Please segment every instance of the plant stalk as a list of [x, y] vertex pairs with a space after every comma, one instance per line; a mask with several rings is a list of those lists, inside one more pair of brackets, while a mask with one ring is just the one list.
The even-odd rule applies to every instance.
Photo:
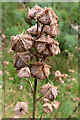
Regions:
[[36, 78], [34, 82], [34, 86], [33, 99], [33, 120], [35, 120], [35, 116], [36, 108], [36, 94], [37, 84], [37, 80]]

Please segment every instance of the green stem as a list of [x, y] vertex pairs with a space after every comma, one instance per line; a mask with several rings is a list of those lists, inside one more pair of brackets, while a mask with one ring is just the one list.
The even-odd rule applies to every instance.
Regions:
[[33, 120], [35, 120], [35, 116], [36, 104], [36, 95], [37, 83], [37, 79], [35, 79], [34, 83], [34, 87], [33, 100]]

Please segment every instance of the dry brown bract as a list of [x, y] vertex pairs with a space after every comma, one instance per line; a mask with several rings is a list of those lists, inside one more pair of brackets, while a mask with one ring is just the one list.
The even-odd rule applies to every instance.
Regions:
[[54, 25], [56, 26], [51, 26], [45, 25], [43, 30], [43, 34], [44, 33], [51, 36], [51, 37], [55, 37], [59, 35], [59, 33], [58, 24]]
[[19, 34], [15, 36], [12, 36], [11, 38], [11, 42], [12, 46], [11, 49], [15, 51], [16, 52], [23, 52], [31, 48], [33, 44], [34, 38], [29, 35], [28, 35], [23, 32], [23, 33], [19, 35]]
[[43, 79], [48, 78], [49, 74], [50, 74], [50, 70], [48, 70], [52, 67], [44, 63], [39, 63], [35, 62], [35, 63], [30, 65], [31, 72], [32, 76], [38, 79]]
[[50, 103], [47, 103], [43, 104], [43, 112], [46, 113], [51, 113], [52, 111], [52, 105]]
[[57, 87], [54, 86], [49, 84], [49, 83], [46, 84], [41, 87], [41, 89], [40, 93], [46, 98], [52, 101], [55, 97], [56, 99], [57, 93]]
[[16, 105], [14, 110], [16, 115], [21, 116], [27, 113], [27, 108], [28, 110], [27, 104], [24, 102], [18, 102]]
[[25, 52], [21, 53], [16, 53], [13, 57], [13, 64], [15, 68], [19, 69], [26, 66], [27, 64], [28, 66], [29, 61], [30, 63], [31, 57], [32, 57], [30, 52]]
[[53, 25], [57, 24], [57, 20], [58, 18], [52, 9], [53, 8], [49, 8], [45, 7], [44, 11], [40, 13], [39, 13], [36, 15], [39, 22], [46, 25]]
[[41, 6], [35, 5], [31, 10], [28, 6], [28, 10], [27, 15], [28, 19], [37, 19], [36, 16], [37, 14], [43, 11], [43, 8], [39, 7]]
[[41, 28], [43, 26], [40, 26], [42, 25], [38, 26], [38, 32], [37, 29], [37, 24], [31, 27], [32, 28], [27, 29], [27, 33], [32, 36], [37, 36], [39, 34], [40, 36]]
[[59, 54], [60, 52], [59, 45], [58, 47], [59, 43], [58, 42], [54, 42], [56, 41], [48, 36], [43, 36], [45, 37], [42, 37], [36, 40], [35, 46], [38, 53], [42, 54], [43, 55], [49, 56], [54, 55], [52, 56]]
[[21, 78], [28, 78], [31, 74], [30, 73], [30, 69], [27, 67], [23, 67], [25, 68], [20, 69], [18, 73], [18, 77]]

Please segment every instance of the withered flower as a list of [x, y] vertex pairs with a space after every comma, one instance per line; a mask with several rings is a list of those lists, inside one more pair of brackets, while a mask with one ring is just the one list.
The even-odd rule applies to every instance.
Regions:
[[53, 56], [59, 54], [60, 52], [60, 50], [58, 46], [60, 44], [58, 42], [54, 42], [56, 41], [48, 36], [50, 35], [46, 36], [44, 36], [43, 38], [43, 36], [40, 38], [36, 40], [35, 47], [38, 53], [40, 53], [40, 54], [48, 56], [53, 55]]
[[40, 93], [46, 98], [52, 101], [52, 99], [53, 101], [55, 97], [56, 99], [57, 93], [57, 87], [54, 86], [49, 84], [49, 83], [46, 84], [41, 87], [41, 89]]
[[50, 103], [47, 103], [43, 104], [43, 112], [46, 113], [51, 113], [52, 111], [52, 105]]
[[33, 65], [32, 63], [30, 67], [31, 71], [31, 75], [36, 78], [39, 79], [43, 79], [48, 78], [49, 74], [50, 74], [50, 70], [48, 70], [52, 67], [48, 65], [42, 62], [43, 63], [39, 63], [35, 62]]
[[18, 73], [18, 77], [21, 78], [28, 78], [31, 74], [30, 73], [30, 69], [27, 67], [23, 67], [25, 68], [20, 69]]
[[19, 69], [25, 67], [27, 64], [28, 66], [28, 64], [30, 61], [32, 56], [30, 52], [24, 52], [22, 53], [16, 53], [13, 57], [13, 64], [15, 68]]
[[16, 115], [21, 116], [27, 113], [27, 108], [28, 110], [27, 104], [24, 102], [19, 102], [19, 100], [15, 107], [14, 111]]
[[39, 22], [46, 25], [53, 25], [57, 24], [57, 20], [58, 18], [52, 9], [53, 8], [49, 8], [45, 7], [45, 9], [40, 13], [39, 13], [36, 15]]
[[58, 24], [54, 25], [56, 26], [51, 26], [45, 25], [43, 30], [43, 34], [44, 33], [51, 36], [51, 37], [55, 37], [59, 35], [59, 33]]
[[39, 7], [41, 6], [35, 5], [34, 7], [30, 9], [28, 6], [28, 10], [27, 15], [28, 19], [37, 19], [36, 16], [37, 14], [42, 12], [43, 10], [43, 8]]
[[13, 36], [11, 38], [11, 45], [13, 46], [10, 48], [16, 52], [23, 52], [31, 48], [33, 44], [34, 38], [29, 35], [28, 35], [23, 32], [22, 34], [17, 34], [19, 35]]

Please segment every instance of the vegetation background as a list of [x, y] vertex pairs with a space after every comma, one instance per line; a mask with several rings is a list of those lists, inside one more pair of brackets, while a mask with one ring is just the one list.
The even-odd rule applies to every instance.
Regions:
[[[2, 98], [3, 102], [3, 109], [2, 107], [3, 118], [9, 118], [16, 115], [14, 113], [14, 108], [17, 102], [20, 101], [27, 102], [28, 106], [28, 114], [24, 115], [23, 118], [30, 117], [32, 116], [33, 103], [32, 102], [32, 93], [30, 93], [30, 88], [29, 84], [26, 79], [19, 79], [17, 75], [16, 69], [13, 66], [13, 61], [12, 56], [16, 53], [12, 53], [10, 52], [11, 42], [11, 36], [14, 35], [21, 34], [24, 30], [26, 33], [26, 30], [30, 27], [35, 24], [35, 20], [29, 20], [26, 16], [27, 11], [27, 7], [28, 7], [32, 8], [36, 3], [42, 7], [46, 7], [44, 6], [50, 7], [52, 8], [58, 17], [58, 21], [60, 34], [56, 39], [60, 44], [60, 48], [61, 52], [60, 54], [56, 56], [48, 57], [47, 61], [45, 62], [52, 66], [51, 69], [51, 73], [49, 77], [52, 83], [56, 86], [58, 86], [59, 90], [58, 95], [56, 99], [60, 104], [58, 110], [53, 109], [53, 113], [47, 114], [46, 113], [45, 118], [50, 118], [48, 117], [57, 118], [68, 118], [69, 115], [72, 115], [72, 118], [77, 118], [78, 116], [78, 111], [76, 111], [73, 115], [73, 111], [78, 104], [78, 100], [72, 100], [76, 97], [78, 97], [78, 49], [77, 45], [78, 41], [78, 30], [76, 26], [78, 25], [78, 3], [76, 2], [68, 3], [70, 2], [61, 2], [35, 3], [31, 3], [7, 2], [3, 2], [2, 5], [2, 34], [1, 32], [2, 40], [2, 53], [3, 51], [2, 58], [2, 65], [3, 65], [2, 69], [3, 73], [2, 80], [0, 82], [3, 86], [3, 94]], [[54, 74], [56, 70], [59, 70], [62, 74], [66, 74], [71, 77], [69, 78], [64, 78], [64, 84], [59, 84], [61, 83], [56, 82], [54, 75]], [[40, 117], [42, 113], [42, 106], [43, 102], [40, 100], [38, 103], [37, 101], [36, 117]], [[42, 85], [46, 83], [46, 80], [38, 80], [37, 97], [41, 95], [38, 92], [38, 91]], [[31, 77], [30, 76], [30, 80], [33, 86], [34, 81], [35, 80]], [[70, 73], [68, 69], [73, 69], [75, 73]], [[7, 61], [10, 63], [6, 65], [5, 65], [3, 61]], [[67, 87], [67, 86], [72, 83], [72, 88]], [[23, 87], [22, 91], [20, 88], [21, 84]], [[74, 78], [77, 80], [73, 81], [73, 79]], [[66, 80], [70, 78], [70, 81]]]

